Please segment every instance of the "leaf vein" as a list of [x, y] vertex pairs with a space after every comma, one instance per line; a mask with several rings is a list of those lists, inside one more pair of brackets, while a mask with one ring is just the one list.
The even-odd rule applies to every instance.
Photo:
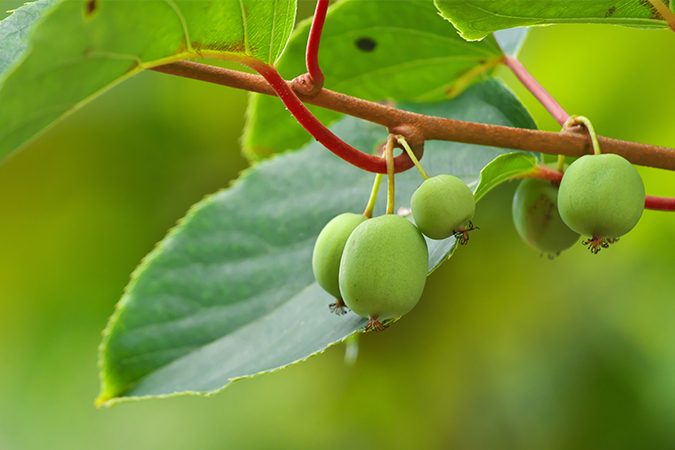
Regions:
[[164, 0], [174, 11], [177, 14], [182, 26], [185, 40], [185, 45], [188, 52], [192, 53], [194, 51], [191, 45], [191, 40], [189, 30], [184, 16], [182, 12], [178, 6], [173, 0]]

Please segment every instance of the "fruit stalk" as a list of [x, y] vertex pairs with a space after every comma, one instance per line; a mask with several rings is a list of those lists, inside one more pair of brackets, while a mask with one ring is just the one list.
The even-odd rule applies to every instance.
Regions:
[[422, 167], [411, 148], [407, 142], [404, 136], [400, 135], [397, 138], [397, 142], [402, 145], [408, 155], [417, 169], [425, 180], [429, 179], [428, 175]]
[[396, 137], [393, 135], [389, 135], [385, 150], [385, 155], [387, 170], [388, 187], [387, 204], [386, 214], [393, 214], [395, 205], [395, 176], [393, 152]]
[[567, 129], [571, 128], [575, 126], [582, 125], [586, 127], [590, 136], [593, 148], [594, 155], [600, 155], [601, 151], [597, 136], [593, 126], [590, 120], [583, 116], [570, 116], [563, 125], [563, 128]]
[[369, 218], [372, 218], [375, 205], [381, 182], [383, 175], [378, 173], [375, 176], [374, 182], [371, 191], [370, 197], [363, 215]]

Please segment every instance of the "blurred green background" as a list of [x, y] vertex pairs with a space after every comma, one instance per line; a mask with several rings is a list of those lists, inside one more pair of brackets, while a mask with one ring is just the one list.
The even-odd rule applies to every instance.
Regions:
[[[228, 184], [247, 164], [238, 151], [247, 93], [148, 71], [120, 85], [62, 122], [0, 168], [0, 449], [424, 448], [481, 449], [675, 448], [675, 213], [646, 211], [637, 227], [615, 246], [593, 257], [580, 243], [552, 262], [520, 242], [511, 222], [510, 204], [516, 184], [511, 182], [490, 194], [480, 205], [475, 221], [482, 229], [447, 263], [432, 275], [418, 307], [386, 332], [363, 335], [355, 367], [344, 366], [342, 345], [283, 371], [236, 383], [213, 398], [184, 397], [120, 405], [112, 409], [94, 409], [98, 386], [96, 363], [100, 334], [133, 269], [193, 203]], [[601, 135], [675, 148], [674, 98], [675, 34], [665, 31], [642, 31], [603, 26], [558, 26], [533, 30], [520, 59], [570, 113], [588, 115]], [[675, 196], [674, 173], [641, 168], [648, 194]], [[557, 126], [507, 72], [501, 71], [544, 129], [557, 130]], [[312, 12], [313, 2], [301, 1], [301, 16]], [[21, 3], [0, 1], [3, 11]]]

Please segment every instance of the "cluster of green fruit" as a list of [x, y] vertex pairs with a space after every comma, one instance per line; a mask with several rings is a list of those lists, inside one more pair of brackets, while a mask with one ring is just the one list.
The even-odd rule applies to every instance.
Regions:
[[470, 221], [475, 211], [474, 193], [459, 179], [449, 175], [441, 175], [425, 180], [412, 196], [411, 207], [416, 226], [405, 218], [394, 214], [371, 218], [361, 214], [345, 213], [333, 218], [322, 230], [315, 244], [312, 264], [315, 277], [321, 287], [336, 298], [336, 303], [330, 304], [331, 310], [339, 314], [346, 313], [345, 306], [360, 316], [370, 319], [366, 329], [383, 330], [388, 321], [395, 320], [412, 310], [421, 296], [425, 285], [428, 270], [428, 250], [423, 234], [432, 239], [444, 239], [454, 235], [464, 244], [468, 238], [468, 233], [473, 227]]
[[550, 181], [539, 179], [525, 179], [517, 188], [513, 203], [513, 218], [516, 229], [524, 241], [537, 250], [552, 257], [575, 244], [581, 235], [590, 236], [584, 243], [595, 254], [631, 230], [639, 221], [645, 206], [645, 191], [643, 182], [637, 170], [626, 159], [614, 154], [597, 154], [584, 156], [573, 162], [565, 172], [559, 187]]

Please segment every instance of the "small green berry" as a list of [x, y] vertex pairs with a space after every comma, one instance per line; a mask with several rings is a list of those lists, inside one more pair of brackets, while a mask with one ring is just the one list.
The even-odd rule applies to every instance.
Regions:
[[467, 227], [471, 228], [469, 223], [475, 212], [475, 200], [472, 192], [464, 182], [458, 178], [450, 175], [438, 175], [424, 181], [414, 193], [411, 200], [411, 208], [416, 225], [423, 234], [432, 239], [445, 239], [458, 232], [464, 231]]
[[644, 184], [636, 168], [621, 156], [613, 154], [604, 154], [600, 155], [586, 155], [571, 164], [563, 176], [558, 195], [558, 206], [561, 218], [571, 229], [583, 235], [593, 237], [587, 242], [594, 253], [605, 247], [619, 237], [629, 232], [638, 222], [644, 209], [645, 201]]
[[428, 265], [428, 252], [426, 242], [419, 230], [405, 218], [395, 215], [385, 215], [367, 221], [359, 225], [348, 239], [341, 259], [339, 280], [340, 290], [345, 303], [356, 314], [371, 319], [367, 328], [382, 329], [382, 321], [399, 318], [414, 308], [422, 294], [426, 281]]
[[316, 280], [321, 287], [336, 298], [336, 303], [330, 305], [331, 310], [339, 314], [346, 313], [340, 292], [339, 281], [340, 262], [347, 240], [356, 227], [368, 219], [364, 214], [344, 213], [332, 219], [323, 229], [318, 237], [313, 250], [312, 267]]
[[557, 201], [558, 193], [558, 186], [546, 180], [530, 178], [522, 181], [516, 190], [512, 207], [513, 220], [517, 232], [524, 241], [533, 248], [552, 257], [572, 246], [579, 238], [579, 234], [570, 229], [562, 220], [558, 211]]

